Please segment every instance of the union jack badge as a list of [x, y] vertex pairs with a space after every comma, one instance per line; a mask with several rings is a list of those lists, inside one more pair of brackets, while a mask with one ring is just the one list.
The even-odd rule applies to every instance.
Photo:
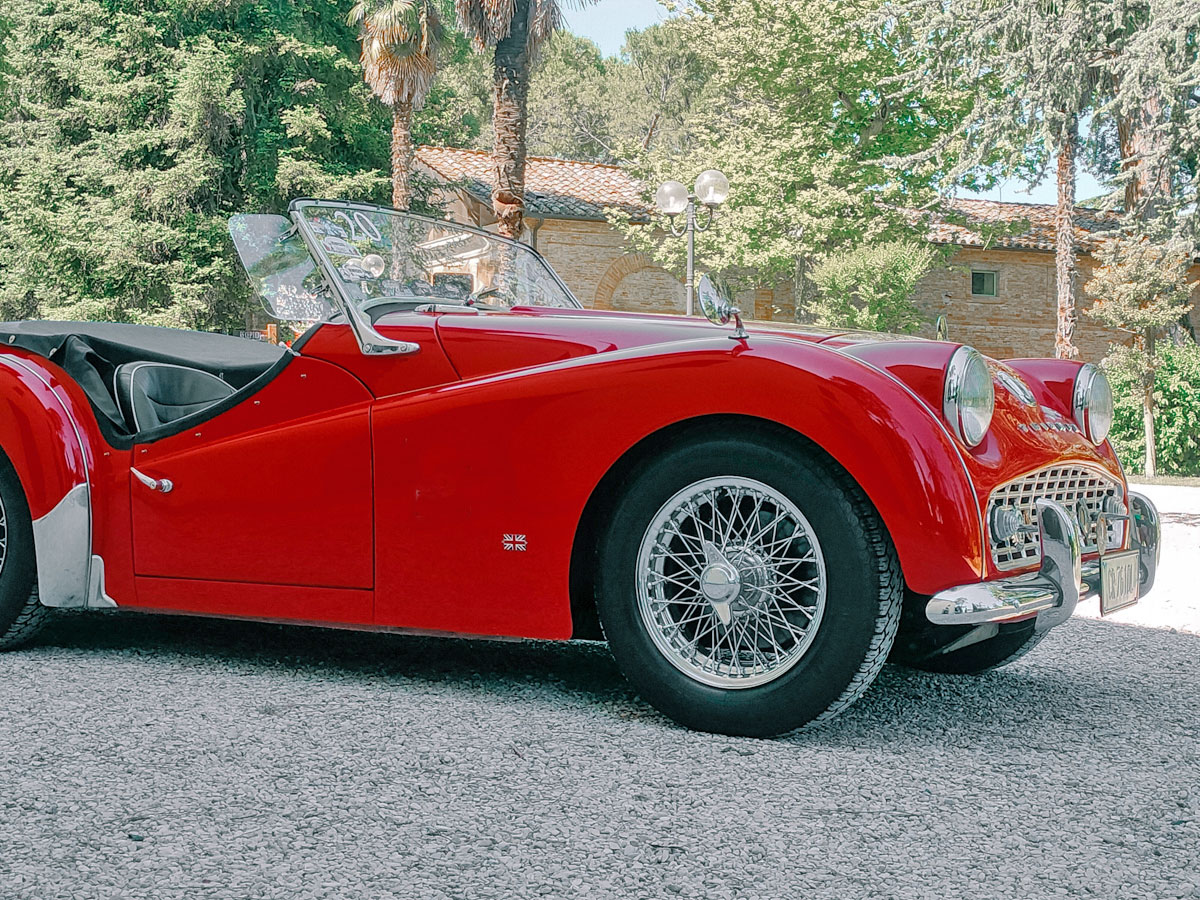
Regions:
[[526, 551], [527, 547], [527, 540], [525, 534], [503, 534], [503, 548], [507, 551]]

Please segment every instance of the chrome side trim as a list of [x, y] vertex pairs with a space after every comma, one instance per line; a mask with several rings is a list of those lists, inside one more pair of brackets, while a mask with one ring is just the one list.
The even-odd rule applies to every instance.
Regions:
[[83, 608], [88, 606], [92, 574], [91, 569], [90, 496], [87, 483], [75, 486], [48, 514], [32, 522], [38, 577], [39, 596], [43, 606]]
[[1039, 499], [1037, 503], [1040, 535], [1042, 546], [1042, 566], [1038, 572], [950, 588], [933, 596], [926, 604], [926, 618], [934, 624], [957, 625], [976, 625], [988, 622], [1001, 622], [1037, 615], [1037, 630], [1048, 629], [1068, 619], [1080, 599], [1082, 570], [1081, 541], [1078, 525], [1061, 505], [1051, 500]]
[[1131, 517], [1130, 546], [1139, 550], [1140, 571], [1141, 577], [1140, 596], [1147, 595], [1154, 585], [1161, 549], [1161, 527], [1159, 513], [1152, 501], [1145, 495], [1131, 491], [1128, 495]]

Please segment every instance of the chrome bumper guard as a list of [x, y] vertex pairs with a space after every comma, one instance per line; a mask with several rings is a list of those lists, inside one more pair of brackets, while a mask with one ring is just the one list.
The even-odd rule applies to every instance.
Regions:
[[[1058, 502], [1040, 498], [1036, 501], [1043, 561], [1039, 571], [990, 581], [959, 586], [942, 591], [930, 598], [926, 605], [926, 617], [933, 624], [972, 625], [1003, 622], [1037, 616], [1035, 627], [1039, 631], [1051, 628], [1069, 619], [1079, 601], [1098, 594], [1100, 589], [1100, 566], [1098, 560], [1083, 564], [1081, 558], [1082, 537], [1076, 520]], [[1140, 574], [1139, 596], [1145, 596], [1153, 586], [1159, 559], [1160, 543], [1160, 524], [1157, 509], [1147, 497], [1131, 491], [1128, 496], [1131, 522], [1129, 548], [1139, 550]]]

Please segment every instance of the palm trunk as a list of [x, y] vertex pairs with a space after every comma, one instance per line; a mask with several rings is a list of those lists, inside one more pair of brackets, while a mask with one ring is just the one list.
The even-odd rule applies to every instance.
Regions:
[[393, 120], [391, 154], [392, 182], [392, 205], [395, 209], [408, 211], [411, 203], [410, 175], [414, 153], [412, 139], [413, 104], [407, 100], [397, 100], [393, 107]]
[[1057, 324], [1055, 338], [1055, 354], [1058, 359], [1078, 359], [1079, 353], [1073, 341], [1076, 320], [1075, 289], [1077, 263], [1074, 222], [1075, 216], [1075, 160], [1078, 142], [1078, 119], [1072, 117], [1059, 149], [1057, 168], [1057, 202], [1055, 215]]
[[516, 0], [510, 33], [496, 45], [494, 56], [494, 111], [493, 118], [495, 187], [492, 194], [493, 209], [498, 221], [501, 234], [514, 239], [519, 238], [523, 228], [525, 184], [527, 106], [531, 61], [528, 37], [530, 0]]

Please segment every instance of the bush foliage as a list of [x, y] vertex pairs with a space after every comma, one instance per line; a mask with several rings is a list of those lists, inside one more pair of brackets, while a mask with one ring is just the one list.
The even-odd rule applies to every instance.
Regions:
[[[1156, 372], [1154, 389], [1156, 429], [1155, 445], [1159, 474], [1200, 476], [1200, 346], [1190, 339], [1180, 344], [1164, 343], [1157, 349], [1161, 363]], [[1113, 387], [1116, 411], [1111, 440], [1122, 463], [1128, 472], [1145, 472], [1145, 437], [1141, 397], [1140, 364], [1125, 348], [1118, 348], [1105, 360], [1105, 368]]]
[[939, 257], [939, 250], [926, 242], [911, 240], [897, 240], [874, 244], [866, 244], [829, 255], [814, 268], [811, 277], [821, 292], [810, 309], [818, 324], [836, 327], [848, 327], [861, 330], [912, 333], [921, 324], [921, 316], [912, 298], [917, 284]]

